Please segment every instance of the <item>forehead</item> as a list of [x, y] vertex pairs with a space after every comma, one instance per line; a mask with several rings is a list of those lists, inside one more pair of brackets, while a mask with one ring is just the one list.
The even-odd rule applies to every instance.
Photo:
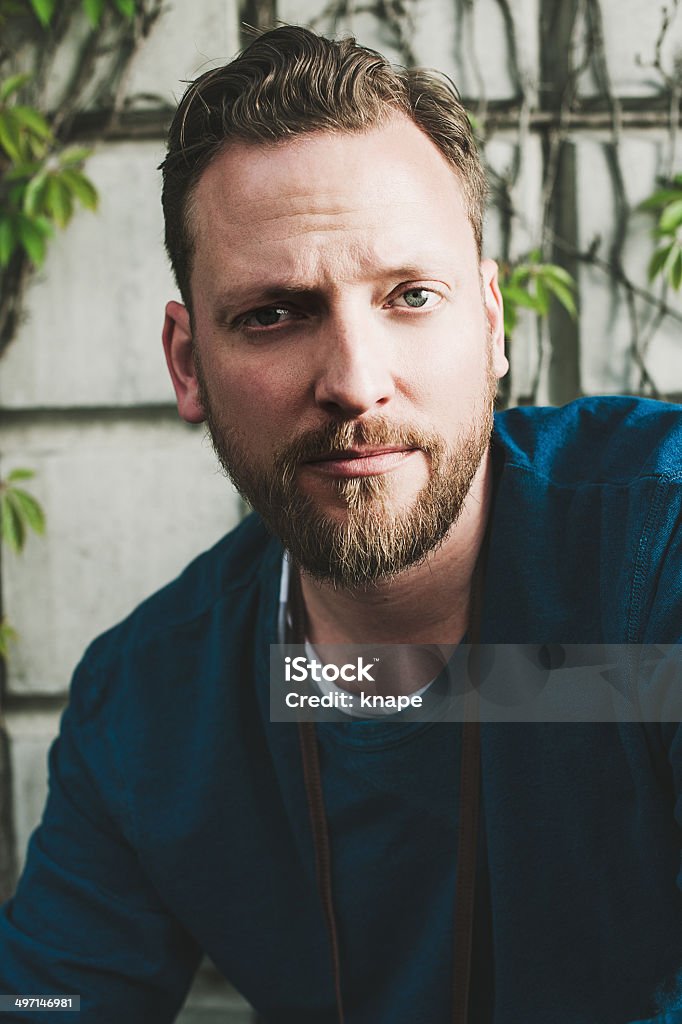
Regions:
[[193, 276], [227, 261], [235, 271], [277, 262], [283, 273], [304, 271], [320, 262], [372, 258], [372, 253], [388, 259], [397, 256], [396, 247], [407, 260], [413, 257], [409, 249], [453, 250], [477, 264], [475, 244], [458, 174], [431, 141], [407, 116], [397, 115], [382, 126], [357, 134], [316, 132], [279, 143], [258, 144], [231, 141], [213, 160], [197, 182], [188, 211], [194, 250]]

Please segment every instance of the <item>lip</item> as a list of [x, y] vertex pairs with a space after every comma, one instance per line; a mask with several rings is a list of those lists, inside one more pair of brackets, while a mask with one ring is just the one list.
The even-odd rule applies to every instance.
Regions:
[[329, 476], [340, 478], [362, 477], [387, 473], [398, 467], [420, 449], [414, 448], [389, 446], [384, 447], [370, 447], [359, 449], [349, 449], [307, 461], [303, 466], [316, 472]]

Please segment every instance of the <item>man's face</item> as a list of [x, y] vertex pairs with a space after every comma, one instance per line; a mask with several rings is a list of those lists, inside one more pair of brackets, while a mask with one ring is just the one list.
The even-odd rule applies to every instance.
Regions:
[[433, 144], [410, 120], [398, 115], [383, 127], [357, 135], [316, 133], [276, 145], [229, 144], [201, 176], [190, 206], [195, 248], [192, 276], [193, 322], [180, 304], [169, 303], [163, 338], [182, 417], [194, 422], [207, 419], [216, 452], [237, 486], [304, 568], [319, 578], [347, 587], [373, 585], [420, 561], [443, 541], [460, 513], [489, 442], [496, 380], [507, 371], [495, 264], [479, 264], [457, 177]]

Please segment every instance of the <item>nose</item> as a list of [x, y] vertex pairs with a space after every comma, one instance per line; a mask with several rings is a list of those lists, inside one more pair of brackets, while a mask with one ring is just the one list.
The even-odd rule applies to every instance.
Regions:
[[355, 418], [388, 404], [395, 393], [392, 360], [395, 356], [380, 325], [372, 321], [372, 315], [340, 313], [327, 320], [321, 330], [324, 336], [318, 351], [320, 360], [315, 379], [315, 400], [317, 405], [330, 415], [339, 418]]

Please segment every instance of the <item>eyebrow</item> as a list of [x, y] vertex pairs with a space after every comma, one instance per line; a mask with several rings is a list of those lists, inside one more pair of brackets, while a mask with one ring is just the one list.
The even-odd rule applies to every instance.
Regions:
[[[325, 294], [325, 287], [288, 279], [281, 282], [275, 282], [265, 285], [255, 283], [251, 285], [224, 291], [218, 297], [215, 304], [215, 317], [220, 320], [226, 319], [239, 313], [275, 302], [291, 300], [320, 300]], [[414, 264], [382, 269], [373, 277], [373, 283], [391, 280], [406, 281], [429, 280], [433, 279], [433, 273], [443, 274], [443, 266], [436, 267], [432, 263], [426, 273], [426, 264]]]
[[253, 309], [280, 301], [320, 298], [323, 289], [290, 283], [283, 283], [264, 286], [253, 286], [222, 293], [216, 301], [216, 317], [220, 319], [228, 318], [248, 309]]

